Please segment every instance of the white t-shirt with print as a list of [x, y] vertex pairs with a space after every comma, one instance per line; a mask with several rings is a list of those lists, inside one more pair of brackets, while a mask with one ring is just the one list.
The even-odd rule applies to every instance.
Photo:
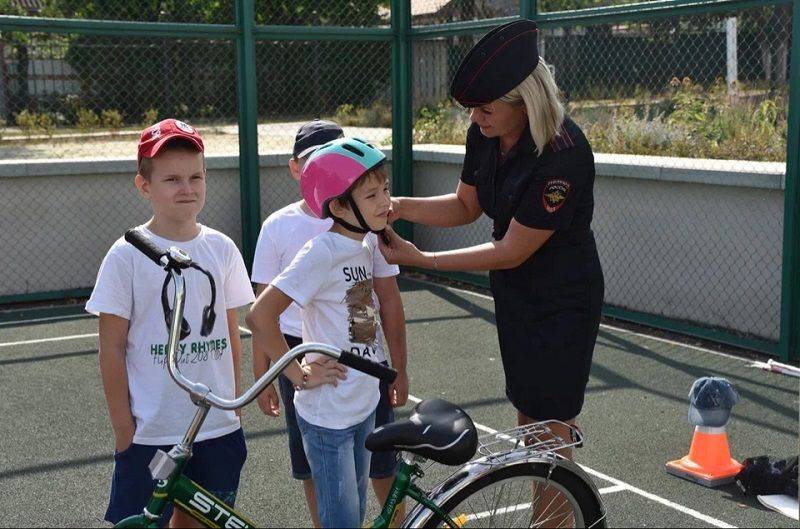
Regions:
[[[302, 201], [298, 201], [272, 213], [263, 223], [256, 247], [251, 278], [252, 282], [267, 285], [284, 270], [288, 267], [301, 248], [314, 237], [329, 230], [333, 223], [332, 219], [320, 219], [305, 212], [302, 208]], [[373, 257], [373, 275], [378, 278], [393, 277], [399, 275], [399, 266], [388, 264], [378, 248], [377, 236], [370, 232], [365, 238]], [[293, 302], [280, 317], [280, 327], [283, 334], [302, 337], [301, 309]], [[376, 345], [377, 355], [374, 360], [380, 362], [386, 361], [383, 337], [380, 330]], [[374, 301], [379, 311], [377, 297]]]
[[[168, 332], [161, 300], [165, 271], [120, 237], [111, 247], [99, 270], [96, 284], [85, 310], [93, 314], [107, 313], [130, 320], [126, 349], [126, 362], [131, 410], [136, 426], [133, 443], [146, 445], [168, 445], [180, 442], [197, 408], [192, 403], [188, 394], [177, 386], [166, 370], [166, 348]], [[202, 314], [211, 299], [210, 285], [205, 275], [194, 269], [184, 271], [186, 294], [184, 316], [191, 328], [190, 336], [180, 342], [178, 354], [180, 370], [188, 379], [206, 384], [215, 394], [228, 399], [236, 397], [232, 354], [226, 310], [253, 303], [254, 297], [241, 254], [231, 239], [218, 231], [202, 226], [198, 236], [187, 242], [171, 241], [158, 236], [141, 226], [159, 248], [179, 247], [186, 251], [196, 263], [210, 272], [215, 281], [216, 297], [214, 308], [216, 316], [213, 328], [208, 336], [201, 336]], [[234, 412], [211, 408], [196, 441], [220, 437], [237, 430], [241, 425]], [[168, 290], [169, 307], [173, 306], [173, 285], [171, 281]]]
[[[270, 283], [295, 301], [302, 309], [302, 336], [304, 341], [328, 344], [376, 362], [379, 321], [372, 293], [373, 259], [371, 246], [366, 240], [358, 241], [330, 231], [316, 236], [303, 247], [289, 266]], [[346, 380], [339, 380], [337, 388], [329, 384], [295, 393], [294, 402], [297, 413], [309, 423], [329, 429], [346, 429], [363, 421], [376, 409], [379, 399], [378, 379], [349, 368]], [[313, 353], [306, 356], [306, 361], [313, 361], [321, 356]]]

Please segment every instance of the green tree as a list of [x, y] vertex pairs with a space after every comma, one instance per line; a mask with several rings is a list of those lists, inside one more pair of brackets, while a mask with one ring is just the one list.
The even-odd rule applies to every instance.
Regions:
[[[174, 115], [188, 118], [208, 114], [207, 109], [213, 107], [218, 117], [234, 118], [236, 111], [236, 85], [234, 48], [230, 43], [180, 39], [155, 39], [79, 36], [72, 40], [67, 58], [79, 75], [88, 106], [119, 109], [128, 122], [138, 122], [144, 112], [155, 108], [160, 116]], [[387, 45], [350, 42], [314, 42], [258, 41], [257, 46], [259, 101], [261, 113], [286, 114], [333, 112], [340, 104], [369, 105], [379, 94], [388, 93], [390, 55]], [[225, 0], [53, 0], [64, 16], [75, 18], [130, 20], [161, 22], [229, 23], [234, 21], [233, 2]], [[379, 8], [386, 0], [282, 0], [255, 2], [256, 24], [373, 26], [380, 23]]]
[[[0, 33], [0, 40], [10, 47], [16, 60], [15, 71], [13, 75], [16, 79], [16, 93], [11, 93], [9, 87], [5, 85], [5, 79], [0, 79], [0, 97], [4, 97], [4, 100], [8, 102], [8, 108], [4, 109], [7, 118], [13, 113], [17, 113], [27, 108], [30, 100], [28, 90], [29, 48], [28, 49], [29, 39], [27, 34], [19, 32], [11, 32], [5, 31]], [[28, 13], [12, 0], [0, 0], [0, 15], [24, 16]], [[1, 56], [0, 60], [5, 60]]]

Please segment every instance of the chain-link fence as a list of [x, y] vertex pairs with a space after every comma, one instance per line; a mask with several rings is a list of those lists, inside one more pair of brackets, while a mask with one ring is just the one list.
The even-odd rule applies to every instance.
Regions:
[[161, 38], [157, 39], [74, 34], [54, 35], [35, 33], [4, 32], [2, 47], [6, 65], [0, 87], [0, 159], [128, 157], [135, 153], [136, 141], [142, 128], [166, 117], [175, 116], [195, 124], [206, 136], [210, 154], [238, 154], [235, 56], [233, 42], [217, 40]]
[[[553, 15], [541, 23], [539, 50], [555, 76], [569, 115], [583, 128], [596, 154], [598, 178], [595, 188], [594, 228], [606, 276], [606, 313], [770, 350], [781, 340], [784, 251], [784, 178], [787, 155], [790, 59], [793, 14], [791, 4], [775, 4], [757, 8], [707, 12], [700, 10], [681, 16], [632, 16], [603, 23], [603, 12], [592, 20], [575, 21]], [[434, 154], [436, 144], [463, 145], [470, 114], [451, 103], [447, 88], [461, 60], [488, 28], [416, 40], [413, 49], [414, 142], [421, 171], [414, 179], [415, 194], [432, 195], [454, 191], [459, 173], [459, 157], [448, 170]], [[491, 234], [491, 220], [484, 218], [469, 226], [448, 230], [415, 227], [415, 239], [421, 247], [446, 250], [487, 241]], [[565, 3], [544, 1], [539, 10], [552, 11]]]
[[[207, 146], [210, 197], [201, 220], [230, 234], [250, 256], [260, 220], [299, 196], [286, 166], [298, 126], [313, 117], [335, 119], [350, 133], [394, 151], [394, 179], [418, 196], [454, 191], [469, 115], [449, 102], [449, 83], [462, 57], [489, 28], [518, 16], [535, 17], [541, 27], [539, 49], [556, 77], [570, 116], [583, 128], [597, 156], [594, 227], [605, 271], [607, 314], [782, 354], [788, 349], [788, 330], [798, 295], [787, 267], [798, 259], [783, 223], [797, 214], [783, 207], [796, 192], [794, 149], [787, 153], [792, 65], [793, 0], [748, 1], [704, 0], [688, 8], [683, 0], [651, 2], [647, 8], [627, 8], [618, 0], [331, 0], [235, 1], [181, 0], [85, 2], [74, 0], [0, 0], [0, 47], [0, 244], [15, 251], [0, 254], [5, 280], [0, 288], [0, 303], [86, 293], [106, 248], [125, 228], [147, 219], [148, 209], [131, 186], [137, 138], [142, 127], [169, 116], [184, 119], [201, 130]], [[491, 232], [488, 218], [448, 231], [415, 226], [415, 240], [422, 249], [456, 248], [487, 241]], [[55, 251], [65, 256], [57, 270], [37, 256]], [[414, 145], [414, 171], [403, 150], [406, 136]], [[406, 52], [411, 77], [397, 70]]]

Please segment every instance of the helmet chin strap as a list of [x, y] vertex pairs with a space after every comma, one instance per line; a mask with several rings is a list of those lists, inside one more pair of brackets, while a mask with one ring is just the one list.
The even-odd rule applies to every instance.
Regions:
[[347, 193], [347, 200], [360, 225], [360, 227], [355, 226], [342, 219], [331, 214], [332, 219], [338, 224], [349, 231], [362, 234], [371, 232], [380, 235], [385, 231], [383, 230], [373, 230], [364, 219], [355, 201], [350, 193]]

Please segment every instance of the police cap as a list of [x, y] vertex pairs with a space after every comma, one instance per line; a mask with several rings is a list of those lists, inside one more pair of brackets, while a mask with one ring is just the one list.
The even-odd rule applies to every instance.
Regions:
[[538, 66], [539, 58], [537, 42], [538, 28], [532, 20], [518, 20], [496, 27], [484, 36], [470, 51], [462, 61], [451, 83], [451, 96], [465, 107], [477, 107], [498, 99], [517, 87]]

